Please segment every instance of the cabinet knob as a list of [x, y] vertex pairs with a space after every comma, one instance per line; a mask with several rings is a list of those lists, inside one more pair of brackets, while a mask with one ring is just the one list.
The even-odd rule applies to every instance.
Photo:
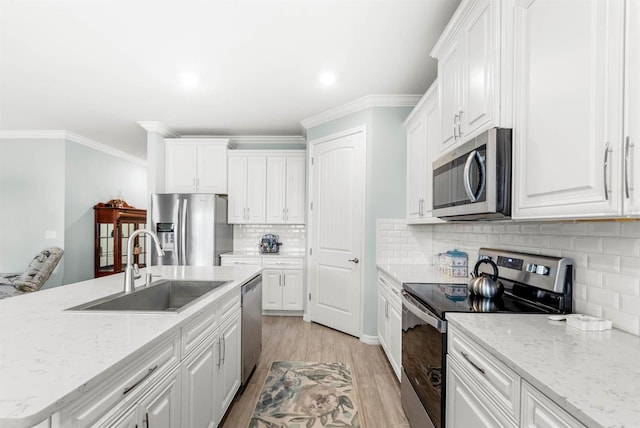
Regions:
[[359, 262], [359, 259], [357, 257], [355, 258], [347, 260], [356, 264], [360, 263]]

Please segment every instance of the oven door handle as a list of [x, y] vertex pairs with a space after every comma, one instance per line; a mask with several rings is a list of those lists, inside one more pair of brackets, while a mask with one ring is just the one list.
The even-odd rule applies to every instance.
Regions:
[[412, 299], [408, 293], [404, 290], [402, 290], [402, 296], [401, 296], [403, 305], [413, 314], [429, 325], [437, 329], [439, 332], [444, 333], [446, 332], [446, 325], [443, 320], [440, 319], [421, 309], [411, 301]]

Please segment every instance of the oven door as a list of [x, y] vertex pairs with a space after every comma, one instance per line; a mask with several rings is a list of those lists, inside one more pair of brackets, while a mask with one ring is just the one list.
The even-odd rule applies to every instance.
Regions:
[[[444, 428], [445, 400], [445, 386], [446, 372], [445, 364], [446, 342], [446, 322], [432, 313], [403, 289], [402, 294], [402, 363], [403, 369], [402, 402], [412, 427]], [[423, 409], [418, 408], [418, 403], [422, 405]]]

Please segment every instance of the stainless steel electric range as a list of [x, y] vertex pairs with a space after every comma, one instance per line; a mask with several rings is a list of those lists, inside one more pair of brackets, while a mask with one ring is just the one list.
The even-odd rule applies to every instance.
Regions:
[[[571, 313], [572, 307], [573, 260], [569, 259], [482, 248], [479, 251], [479, 259], [489, 259], [497, 265], [499, 278], [504, 288], [504, 293], [491, 299], [483, 298], [469, 293], [466, 278], [458, 284], [428, 283], [404, 283], [402, 293], [402, 373], [401, 386], [402, 404], [412, 428], [445, 428], [447, 324], [446, 317], [447, 312], [560, 313]], [[483, 262], [479, 272], [492, 273]]]

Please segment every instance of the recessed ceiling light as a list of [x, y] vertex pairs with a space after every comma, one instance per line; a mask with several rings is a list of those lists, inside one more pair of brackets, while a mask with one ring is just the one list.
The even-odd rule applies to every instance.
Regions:
[[325, 86], [329, 86], [333, 85], [336, 81], [337, 80], [337, 76], [333, 72], [329, 71], [325, 71], [319, 75], [318, 79], [321, 84]]
[[181, 74], [180, 80], [182, 84], [185, 88], [190, 89], [197, 87], [199, 84], [199, 77], [195, 73], [189, 72], [185, 72]]

